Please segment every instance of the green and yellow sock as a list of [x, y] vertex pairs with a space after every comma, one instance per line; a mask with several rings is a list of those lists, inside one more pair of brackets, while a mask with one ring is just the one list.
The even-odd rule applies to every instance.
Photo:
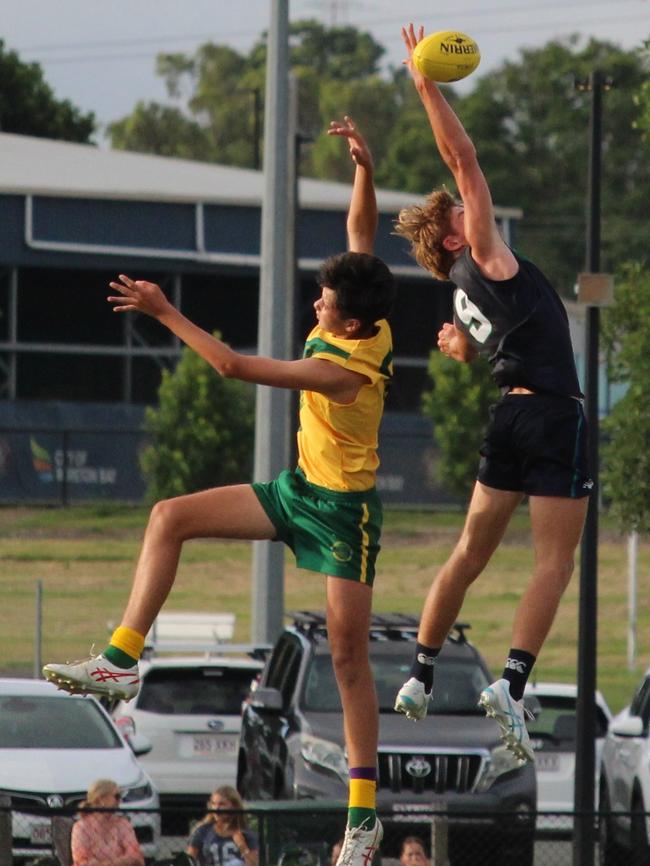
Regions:
[[108, 647], [104, 650], [102, 654], [106, 659], [119, 668], [128, 669], [137, 663], [143, 651], [145, 639], [144, 635], [130, 628], [126, 627], [120, 626], [112, 634]]
[[350, 768], [349, 802], [347, 823], [350, 828], [358, 827], [363, 825], [366, 830], [374, 828], [376, 820], [376, 768]]

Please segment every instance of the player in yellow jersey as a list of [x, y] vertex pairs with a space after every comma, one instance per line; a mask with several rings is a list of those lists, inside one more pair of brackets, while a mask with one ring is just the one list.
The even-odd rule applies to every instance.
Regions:
[[123, 275], [109, 284], [115, 293], [108, 298], [117, 313], [136, 311], [152, 316], [211, 364], [220, 375], [258, 384], [300, 390], [300, 431], [298, 435], [298, 467], [270, 482], [221, 487], [158, 502], [151, 512], [125, 613], [108, 646], [100, 655], [75, 664], [47, 664], [43, 675], [67, 691], [132, 699], [139, 689], [138, 663], [146, 635], [174, 583], [182, 544], [187, 539], [204, 537], [281, 540], [293, 549], [298, 565], [326, 575], [327, 625], [334, 667], [343, 705], [347, 751], [351, 774], [350, 805], [345, 843], [339, 859], [340, 866], [361, 866], [371, 860], [383, 833], [375, 811], [376, 765], [378, 718], [376, 694], [368, 656], [371, 593], [382, 522], [381, 504], [375, 489], [378, 435], [386, 388], [392, 374], [392, 340], [387, 318], [395, 297], [394, 278], [384, 263], [371, 254], [376, 226], [371, 160], [363, 139], [348, 118], [329, 131], [347, 137], [356, 169], [347, 227], [350, 251], [330, 258], [322, 265], [318, 281], [322, 293], [314, 304], [317, 324], [309, 334], [302, 359], [291, 361], [239, 354], [186, 318], [170, 303], [157, 284]]

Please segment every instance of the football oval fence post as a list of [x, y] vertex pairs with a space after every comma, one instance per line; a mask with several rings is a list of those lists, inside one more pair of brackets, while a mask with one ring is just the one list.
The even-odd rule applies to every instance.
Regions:
[[0, 863], [3, 866], [12, 866], [12, 823], [11, 800], [9, 796], [0, 794]]
[[431, 866], [449, 866], [448, 851], [448, 818], [444, 804], [436, 804], [436, 812], [432, 815], [431, 826]]

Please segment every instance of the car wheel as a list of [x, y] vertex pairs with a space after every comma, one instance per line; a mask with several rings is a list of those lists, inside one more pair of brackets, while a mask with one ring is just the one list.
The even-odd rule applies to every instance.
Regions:
[[649, 866], [650, 862], [650, 846], [648, 838], [645, 807], [641, 793], [637, 791], [634, 797], [632, 806], [631, 823], [631, 832], [632, 854], [634, 866]]
[[599, 843], [598, 850], [598, 858], [599, 866], [619, 866], [628, 859], [628, 855], [616, 841], [611, 814], [611, 804], [607, 785], [602, 785], [600, 795], [598, 834]]

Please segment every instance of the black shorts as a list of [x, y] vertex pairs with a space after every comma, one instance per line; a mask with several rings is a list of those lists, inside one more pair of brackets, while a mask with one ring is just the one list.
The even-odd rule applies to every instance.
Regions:
[[486, 486], [503, 490], [518, 491], [531, 495], [581, 498], [589, 494], [594, 484], [588, 473], [587, 456], [587, 425], [582, 404], [576, 399], [545, 394], [509, 394], [490, 408], [490, 420], [483, 444], [480, 449], [481, 458], [477, 479]]

